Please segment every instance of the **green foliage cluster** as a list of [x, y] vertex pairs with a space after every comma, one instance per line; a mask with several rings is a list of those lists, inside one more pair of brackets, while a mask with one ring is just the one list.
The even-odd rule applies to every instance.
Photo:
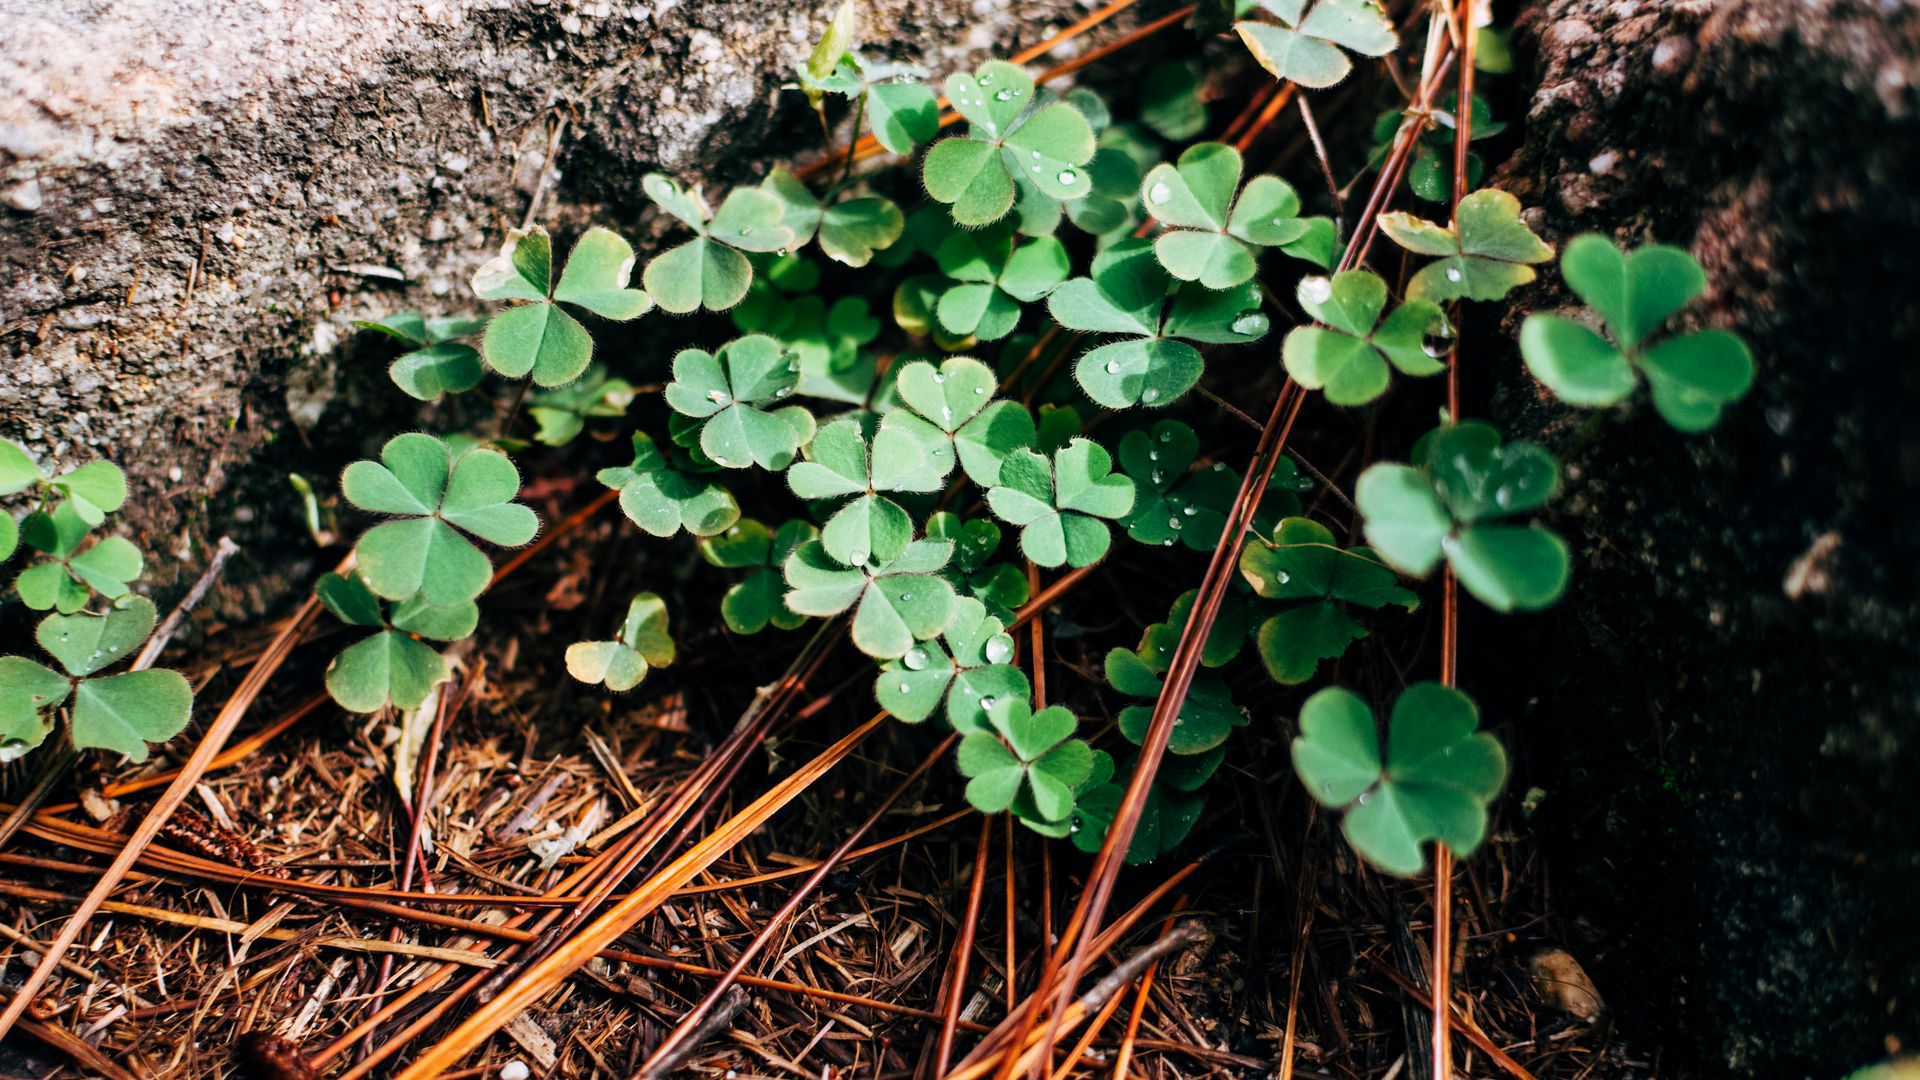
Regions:
[[[818, 118], [916, 163], [928, 203], [903, 209], [886, 174], [837, 160], [716, 193], [654, 173], [643, 190], [683, 230], [632, 280], [637, 254], [608, 229], [586, 231], [555, 278], [552, 241], [541, 228], [514, 232], [472, 279], [476, 298], [507, 303], [485, 323], [401, 315], [366, 325], [403, 342], [393, 381], [423, 401], [480, 387], [489, 373], [530, 381], [534, 442], [567, 447], [587, 431], [630, 439], [632, 462], [598, 471], [628, 519], [656, 539], [688, 534], [705, 562], [730, 579], [718, 612], [730, 633], [749, 635], [840, 617], [872, 663], [879, 706], [909, 725], [942, 720], [961, 737], [956, 762], [972, 806], [1095, 851], [1116, 814], [1197, 596], [1190, 591], [1103, 663], [1112, 729], [1082, 721], [1078, 687], [1038, 702], [1015, 631], [1034, 575], [1123, 558], [1154, 566], [1216, 549], [1244, 482], [1175, 411], [1209, 374], [1260, 375], [1255, 344], [1283, 320], [1285, 373], [1335, 407], [1357, 408], [1448, 370], [1458, 304], [1504, 300], [1554, 255], [1507, 192], [1472, 190], [1444, 223], [1393, 210], [1376, 221], [1405, 256], [1366, 264], [1330, 217], [1305, 215], [1301, 193], [1281, 176], [1251, 175], [1238, 149], [1214, 139], [1197, 68], [1176, 59], [1149, 69], [1124, 114], [1085, 87], [1057, 94], [1016, 65], [993, 60], [938, 84], [961, 122], [945, 129], [929, 72], [863, 56], [850, 0], [796, 74]], [[1365, 546], [1341, 538], [1290, 458], [1259, 493], [1237, 579], [1220, 604], [1127, 856], [1144, 862], [1188, 839], [1235, 733], [1252, 721], [1234, 696], [1261, 674], [1282, 688], [1312, 684], [1377, 629], [1421, 603], [1410, 582], [1446, 566], [1470, 595], [1498, 611], [1537, 611], [1565, 592], [1569, 546], [1537, 520], [1560, 482], [1552, 456], [1480, 422], [1446, 415], [1402, 463], [1369, 463], [1352, 493]], [[418, 708], [447, 670], [434, 645], [471, 633], [496, 549], [528, 544], [538, 527], [506, 452], [527, 444], [401, 434], [342, 476], [346, 501], [384, 519], [358, 538], [353, 571], [323, 580], [319, 595], [339, 619], [370, 631], [335, 660], [327, 684], [348, 709]], [[1481, 842], [1506, 759], [1463, 692], [1416, 683], [1391, 706], [1384, 751], [1369, 703], [1339, 687], [1321, 688], [1303, 704], [1293, 760], [1311, 796], [1336, 810], [1354, 850], [1384, 871], [1417, 873], [1435, 840], [1464, 855]], [[1536, 314], [1521, 335], [1528, 364], [1544, 384], [1575, 405], [1614, 404], [1645, 375], [1660, 413], [1686, 431], [1707, 427], [1752, 378], [1744, 346], [1717, 331], [1646, 340], [1705, 287], [1697, 266], [1672, 248], [1626, 254], [1586, 237], [1568, 246], [1561, 271], [1604, 326]], [[1359, 57], [1389, 56], [1401, 38], [1374, 0], [1221, 0], [1200, 13], [1212, 33], [1232, 28], [1264, 69], [1307, 90], [1338, 84]], [[723, 312], [733, 336], [689, 343], [674, 356], [657, 403], [593, 345], [596, 326], [640, 318], [656, 306], [667, 313]], [[577, 680], [624, 692], [675, 657], [663, 599], [641, 592], [610, 639], [574, 643], [566, 661]], [[1384, 115], [1375, 141], [1412, 147], [1408, 187], [1426, 202], [1451, 202], [1454, 101]], [[44, 546], [63, 581], [118, 580], [73, 542]], [[1500, 130], [1485, 101], [1467, 103], [1475, 139]]]
[[155, 604], [131, 590], [145, 568], [140, 550], [125, 537], [93, 534], [127, 501], [125, 474], [109, 461], [95, 461], [50, 477], [21, 445], [0, 439], [0, 496], [19, 498], [29, 507], [23, 519], [0, 510], [0, 565], [25, 549], [34, 560], [13, 578], [13, 593], [24, 606], [42, 612], [33, 635], [37, 646], [60, 665], [58, 670], [24, 655], [0, 655], [0, 761], [12, 761], [42, 744], [63, 716], [68, 741], [75, 749], [102, 748], [139, 762], [147, 756], [149, 744], [165, 742], [186, 727], [194, 693], [182, 674], [136, 663], [118, 674], [105, 674], [149, 640], [158, 622]]

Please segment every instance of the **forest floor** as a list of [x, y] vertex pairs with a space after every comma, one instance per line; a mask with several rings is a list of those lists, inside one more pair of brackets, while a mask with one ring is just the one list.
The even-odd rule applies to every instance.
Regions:
[[[188, 667], [203, 701], [220, 702], [290, 627], [302, 642], [203, 781], [83, 938], [19, 1034], [0, 1047], [0, 1075], [126, 1077], [364, 1075], [403, 1063], [464, 1010], [429, 1014], [445, 990], [486, 977], [545, 915], [568, 912], [570, 891], [639, 833], [666, 837], [642, 865], [662, 866], [870, 714], [867, 666], [790, 633], [772, 642], [695, 628], [682, 642], [682, 660], [620, 699], [584, 696], [562, 674], [556, 628], [608, 603], [587, 565], [624, 555], [620, 517], [574, 490], [551, 489], [543, 510], [566, 522], [507, 572], [489, 601], [493, 613], [423, 731], [344, 714], [316, 693], [329, 630], [296, 625], [211, 627]], [[1075, 898], [1087, 858], [974, 813], [942, 774], [886, 799], [936, 736], [893, 725], [893, 737], [862, 743], [740, 844], [714, 849], [700, 874], [452, 1075], [505, 1076], [628, 1076], [830, 851], [878, 809], [872, 829], [748, 966], [744, 999], [678, 1063], [687, 1076], [923, 1076], [962, 931], [970, 946], [956, 1042], [960, 1050], [1032, 990], [1041, 951]], [[1201, 939], [1159, 961], [1148, 981], [1102, 1002], [1094, 1028], [1062, 1037], [1055, 1075], [1110, 1075], [1123, 1052], [1129, 1075], [1391, 1078], [1422, 1073], [1429, 889], [1360, 867], [1292, 783], [1280, 724], [1255, 724], [1187, 848], [1125, 875], [1110, 957], [1127, 958], [1191, 919]], [[1462, 1075], [1555, 1078], [1654, 1076], [1657, 1067], [1619, 1039], [1567, 950], [1549, 879], [1522, 822], [1496, 820], [1490, 844], [1462, 869], [1455, 964]], [[5, 978], [15, 982], [37, 957], [22, 943], [53, 932], [172, 771], [159, 759], [145, 767], [81, 778], [81, 805], [46, 806], [0, 858]], [[790, 677], [751, 700], [790, 698], [762, 754], [738, 755], [738, 775], [702, 783], [681, 828], [661, 834], [664, 813], [740, 718], [744, 673], [787, 661]], [[1087, 593], [1061, 596], [1052, 626], [1099, 625], [1113, 601]], [[1060, 676], [1098, 671], [1098, 657], [1064, 634], [1051, 642], [1048, 662]], [[977, 920], [965, 927], [972, 880], [984, 865]], [[16, 772], [10, 800], [33, 779]]]

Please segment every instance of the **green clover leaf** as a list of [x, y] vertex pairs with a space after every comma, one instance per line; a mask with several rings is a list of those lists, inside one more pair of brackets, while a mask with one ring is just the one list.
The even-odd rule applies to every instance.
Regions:
[[[1196, 673], [1169, 738], [1168, 753], [1185, 756], [1207, 753], [1220, 746], [1235, 729], [1248, 723], [1247, 715], [1231, 700], [1230, 690], [1216, 673]], [[1114, 648], [1107, 653], [1104, 670], [1108, 682], [1115, 690], [1130, 697], [1145, 699], [1145, 703], [1129, 705], [1121, 711], [1117, 724], [1124, 737], [1137, 745], [1142, 742], [1150, 726], [1154, 709], [1152, 702], [1159, 697], [1168, 655], [1157, 647], [1166, 643], [1165, 636], [1149, 633], [1140, 650]], [[1189, 598], [1186, 612], [1176, 609], [1172, 635], [1176, 641], [1192, 603]], [[1150, 662], [1141, 652], [1158, 658], [1158, 662]], [[1244, 640], [1244, 625], [1237, 636]], [[1214, 644], [1210, 633], [1208, 645]]]
[[0, 656], [0, 762], [13, 762], [41, 744], [52, 729], [51, 712], [67, 699], [73, 688], [70, 679], [34, 661], [18, 656]]
[[795, 462], [786, 475], [794, 494], [809, 501], [853, 497], [833, 514], [823, 528], [821, 542], [834, 558], [850, 566], [890, 562], [906, 550], [912, 538], [913, 525], [905, 510], [879, 492], [938, 492], [952, 463], [950, 454], [944, 461], [929, 453], [921, 440], [898, 423], [883, 422], [871, 436], [871, 448], [861, 420], [845, 417], [822, 426], [806, 449], [807, 459]]
[[1197, 383], [1205, 363], [1192, 343], [1233, 344], [1255, 341], [1267, 332], [1270, 320], [1260, 310], [1260, 295], [1254, 283], [1219, 292], [1188, 284], [1168, 293], [1169, 278], [1145, 240], [1125, 240], [1095, 256], [1091, 277], [1070, 279], [1048, 296], [1049, 313], [1060, 326], [1085, 332], [1127, 335], [1083, 354], [1076, 363], [1076, 378], [1089, 397], [1099, 404], [1116, 409], [1138, 404], [1164, 407]]
[[887, 423], [915, 436], [935, 468], [945, 476], [956, 459], [969, 479], [985, 488], [997, 482], [1002, 461], [1013, 451], [1033, 445], [1036, 429], [1031, 413], [1019, 402], [993, 398], [998, 383], [992, 368], [970, 357], [956, 356], [942, 362], [916, 361], [899, 366], [894, 387], [895, 398], [910, 411], [889, 413]]
[[634, 387], [624, 379], [610, 378], [604, 366], [596, 364], [590, 366], [579, 381], [551, 390], [533, 394], [529, 399], [528, 413], [538, 426], [534, 439], [544, 445], [557, 447], [567, 445], [585, 429], [585, 421], [594, 418], [624, 417], [635, 396]]
[[1280, 25], [1254, 21], [1235, 22], [1234, 28], [1257, 61], [1277, 79], [1320, 90], [1338, 84], [1351, 71], [1352, 63], [1343, 49], [1374, 58], [1387, 55], [1398, 47], [1398, 38], [1385, 11], [1372, 0], [1315, 0], [1307, 11], [1308, 0], [1260, 0], [1256, 6], [1275, 16]]
[[849, 52], [854, 46], [858, 33], [858, 13], [854, 0], [844, 0], [829, 20], [826, 28], [805, 61], [796, 67], [801, 86], [814, 109], [820, 110], [825, 92], [857, 93], [857, 80], [851, 90], [835, 78], [842, 68], [856, 59]]
[[1224, 528], [1227, 513], [1238, 493], [1241, 477], [1223, 464], [1191, 471], [1198, 454], [1198, 439], [1191, 427], [1179, 421], [1167, 420], [1156, 422], [1150, 431], [1136, 429], [1122, 437], [1117, 454], [1123, 471], [1133, 479], [1137, 493], [1134, 509], [1122, 520], [1131, 538], [1142, 544], [1171, 546], [1177, 539], [1195, 551], [1212, 551]]
[[[1412, 161], [1407, 168], [1407, 186], [1419, 197], [1430, 202], [1450, 202], [1453, 191], [1453, 158], [1457, 127], [1457, 93], [1449, 93], [1440, 107], [1422, 115], [1411, 109], [1391, 109], [1379, 114], [1372, 132], [1374, 147], [1369, 159], [1370, 168], [1379, 169], [1390, 155], [1403, 123], [1411, 119], [1420, 125]], [[1494, 119], [1491, 106], [1476, 94], [1472, 99], [1471, 140], [1477, 142], [1505, 131], [1507, 125]], [[1467, 155], [1467, 188], [1472, 189], [1479, 185], [1485, 166], [1477, 152]], [[1488, 28], [1481, 28], [1483, 39]]]
[[745, 252], [772, 252], [792, 248], [798, 241], [786, 222], [787, 206], [779, 196], [760, 188], [740, 188], [730, 191], [717, 212], [710, 209], [698, 189], [686, 190], [662, 174], [649, 174], [642, 180], [644, 192], [659, 206], [691, 228], [695, 237], [649, 260], [643, 273], [643, 284], [663, 310], [681, 315], [702, 308], [717, 311], [731, 308], [745, 296], [755, 274]]
[[1276, 176], [1257, 176], [1238, 192], [1243, 166], [1240, 153], [1229, 145], [1208, 142], [1189, 147], [1174, 164], [1157, 165], [1143, 177], [1141, 189], [1148, 213], [1168, 228], [1154, 241], [1155, 256], [1173, 277], [1219, 291], [1241, 285], [1255, 276], [1257, 248], [1290, 245], [1308, 234], [1309, 224], [1298, 216], [1300, 204], [1294, 188]]
[[624, 515], [648, 533], [664, 539], [684, 529], [694, 536], [709, 536], [723, 531], [739, 520], [740, 510], [733, 496], [722, 485], [674, 467], [650, 437], [641, 432], [633, 436], [634, 463], [600, 470], [597, 477], [602, 484], [620, 491], [619, 501]]
[[933, 638], [945, 630], [955, 599], [951, 584], [937, 573], [951, 559], [952, 542], [943, 540], [920, 540], [910, 543], [893, 560], [850, 567], [838, 561], [820, 541], [809, 541], [796, 548], [783, 566], [789, 589], [784, 601], [791, 610], [807, 616], [830, 616], [854, 608], [851, 637], [860, 650], [881, 660], [904, 657], [916, 642]]
[[401, 312], [377, 320], [359, 321], [356, 326], [392, 337], [413, 347], [389, 365], [390, 379], [404, 392], [421, 401], [435, 401], [445, 394], [464, 392], [478, 385], [484, 372], [479, 350], [457, 340], [471, 335], [481, 327], [481, 320], [465, 318], [426, 318], [416, 312]]
[[943, 273], [958, 282], [940, 295], [935, 311], [941, 325], [951, 334], [989, 341], [1003, 338], [1015, 328], [1021, 315], [1021, 304], [1041, 300], [1069, 276], [1070, 261], [1063, 245], [1054, 237], [1042, 236], [1015, 247], [1011, 229], [1001, 226], [974, 233], [957, 233], [944, 240], [935, 257]]
[[[1251, 599], [1241, 590], [1232, 590], [1223, 595], [1212, 626], [1202, 647], [1201, 664], [1209, 668], [1220, 668], [1239, 656], [1249, 635], [1255, 612]], [[1176, 598], [1166, 621], [1149, 625], [1143, 630], [1140, 642], [1134, 651], [1155, 673], [1164, 673], [1169, 667], [1198, 596], [1198, 589], [1189, 589]]]
[[811, 415], [796, 406], [768, 412], [763, 407], [790, 396], [798, 382], [798, 358], [770, 336], [748, 335], [721, 346], [717, 355], [698, 349], [681, 350], [673, 359], [673, 379], [663, 392], [667, 404], [680, 414], [699, 420], [699, 447], [716, 464], [732, 468], [760, 467], [779, 471], [790, 465], [801, 443], [814, 432]]
[[1742, 340], [1727, 331], [1709, 330], [1672, 336], [1648, 348], [1646, 338], [1707, 288], [1705, 276], [1697, 261], [1681, 249], [1660, 245], [1643, 246], [1628, 256], [1603, 236], [1586, 234], [1567, 243], [1560, 266], [1568, 284], [1604, 322], [1611, 341], [1578, 322], [1552, 314], [1530, 314], [1521, 327], [1520, 345], [1530, 371], [1564, 401], [1581, 406], [1607, 406], [1623, 400], [1637, 384], [1636, 369], [1646, 374], [1655, 408], [1672, 427], [1685, 432], [1701, 432], [1716, 424], [1723, 408], [1749, 390], [1753, 376], [1752, 355]]
[[1072, 712], [1057, 705], [1035, 712], [1024, 698], [1014, 697], [997, 702], [987, 713], [992, 732], [972, 732], [963, 738], [956, 754], [959, 771], [970, 779], [966, 791], [968, 801], [984, 814], [1011, 810], [1025, 822], [1066, 824], [1074, 809], [1075, 787], [1087, 779], [1094, 767], [1093, 751], [1084, 741], [1072, 737], [1078, 723]]
[[1063, 101], [1038, 108], [1032, 78], [1015, 65], [990, 60], [970, 75], [955, 73], [946, 80], [947, 97], [970, 124], [967, 136], [944, 139], [932, 146], [923, 162], [923, 179], [929, 194], [940, 203], [950, 204], [953, 221], [970, 228], [998, 222], [1013, 207], [1016, 175], [1039, 197], [1054, 202], [1084, 197], [1092, 188], [1085, 167], [1095, 154], [1094, 134], [1083, 113]]
[[1338, 659], [1351, 643], [1365, 637], [1368, 629], [1348, 611], [1349, 606], [1376, 610], [1391, 604], [1413, 611], [1419, 604], [1416, 595], [1400, 586], [1396, 574], [1365, 548], [1341, 549], [1327, 528], [1307, 518], [1291, 517], [1282, 521], [1272, 540], [1248, 544], [1242, 551], [1239, 570], [1261, 598], [1285, 602], [1285, 606], [1262, 623], [1257, 632], [1257, 646], [1271, 678], [1284, 685], [1297, 685], [1313, 677], [1321, 660]]
[[1365, 470], [1356, 484], [1355, 501], [1364, 518], [1367, 542], [1388, 565], [1413, 576], [1427, 576], [1443, 555], [1466, 590], [1496, 611], [1537, 610], [1553, 603], [1565, 588], [1571, 559], [1565, 542], [1545, 528], [1491, 523], [1542, 505], [1553, 494], [1559, 472], [1551, 456], [1537, 446], [1523, 442], [1502, 446], [1498, 431], [1483, 423], [1470, 421], [1436, 428], [1416, 445], [1413, 466], [1381, 462]]
[[127, 497], [127, 486], [124, 474], [118, 466], [106, 461], [95, 461], [61, 474], [51, 480], [49, 486], [69, 504], [76, 515], [90, 527], [96, 527], [104, 522], [106, 514], [116, 511], [124, 505]]
[[27, 546], [48, 558], [20, 572], [14, 585], [21, 602], [36, 610], [56, 610], [64, 614], [80, 610], [94, 591], [111, 600], [127, 596], [131, 582], [139, 577], [145, 568], [139, 548], [123, 537], [105, 537], [82, 549], [89, 532], [75, 499], [66, 499], [49, 511], [36, 511], [28, 515], [20, 527], [19, 537]]
[[1454, 222], [1447, 227], [1398, 211], [1379, 215], [1380, 228], [1398, 244], [1412, 253], [1439, 257], [1413, 275], [1407, 290], [1407, 299], [1443, 302], [1464, 299], [1491, 301], [1501, 299], [1514, 288], [1531, 282], [1537, 276], [1531, 265], [1551, 259], [1554, 249], [1538, 238], [1520, 218], [1521, 203], [1512, 195], [1497, 189], [1473, 191], [1460, 201]]
[[545, 387], [565, 384], [578, 378], [592, 360], [593, 342], [585, 327], [560, 305], [578, 307], [613, 321], [629, 321], [651, 310], [653, 301], [646, 292], [628, 287], [635, 256], [628, 242], [605, 228], [589, 229], [576, 245], [556, 285], [552, 281], [552, 242], [544, 227], [511, 231], [498, 255], [474, 271], [470, 286], [480, 299], [526, 301], [491, 318], [482, 337], [481, 354], [489, 368], [514, 379], [531, 373], [533, 383]]
[[962, 519], [957, 514], [942, 511], [930, 515], [925, 530], [927, 537], [950, 539], [955, 545], [955, 556], [943, 571], [957, 591], [981, 601], [989, 614], [1009, 623], [1029, 596], [1028, 581], [1023, 571], [1009, 563], [992, 561], [1003, 539], [999, 526], [990, 519]]
[[186, 679], [177, 672], [151, 669], [95, 678], [95, 674], [123, 659], [151, 635], [158, 614], [150, 600], [135, 596], [124, 599], [104, 613], [48, 614], [36, 630], [36, 641], [68, 671], [65, 677], [23, 658], [8, 657], [0, 669], [0, 720], [10, 752], [23, 753], [44, 738], [48, 727], [43, 714], [66, 699], [66, 691], [55, 686], [55, 680], [68, 683], [72, 691], [69, 734], [74, 747], [115, 750], [131, 761], [145, 761], [149, 743], [164, 742], [183, 729], [190, 715], [193, 693]]
[[453, 641], [470, 636], [478, 622], [478, 608], [471, 600], [439, 607], [417, 596], [394, 605], [390, 618], [382, 614], [380, 600], [359, 573], [329, 574], [322, 577], [315, 587], [316, 596], [329, 611], [348, 625], [374, 629], [378, 631], [347, 647], [330, 662], [324, 679], [331, 697], [343, 708], [356, 713], [372, 713], [390, 706], [404, 711], [420, 708], [436, 686], [449, 678], [449, 668], [439, 652], [422, 640]]
[[734, 633], [755, 634], [769, 625], [788, 631], [802, 625], [806, 618], [785, 606], [785, 584], [780, 571], [788, 556], [800, 545], [818, 538], [819, 530], [809, 522], [797, 519], [783, 522], [775, 532], [756, 520], [742, 519], [721, 533], [700, 540], [700, 552], [712, 566], [750, 571], [745, 578], [731, 586], [721, 601], [722, 618]]
[[1049, 458], [1025, 448], [1009, 454], [1002, 463], [997, 485], [986, 494], [989, 506], [997, 517], [1021, 528], [1020, 550], [1034, 563], [1047, 567], [1092, 565], [1107, 553], [1111, 538], [1104, 520], [1123, 518], [1134, 505], [1135, 489], [1132, 479], [1112, 473], [1112, 460], [1106, 450], [1091, 440], [1077, 438]]
[[908, 723], [920, 723], [944, 705], [950, 725], [962, 733], [991, 731], [987, 715], [1001, 700], [1029, 698], [1031, 687], [1024, 673], [1012, 664], [1015, 647], [1002, 619], [989, 613], [985, 604], [976, 598], [962, 597], [955, 600], [943, 635], [945, 648], [937, 638], [914, 645], [899, 659], [883, 664], [875, 685], [876, 700], [890, 714]]
[[1352, 847], [1375, 867], [1400, 876], [1416, 876], [1425, 868], [1424, 842], [1444, 842], [1457, 856], [1469, 856], [1485, 837], [1487, 808], [1504, 784], [1508, 766], [1501, 744], [1489, 733], [1479, 732], [1477, 710], [1469, 697], [1452, 688], [1429, 682], [1410, 685], [1395, 702], [1389, 721], [1387, 761], [1383, 765], [1373, 714], [1358, 696], [1341, 688], [1323, 689], [1302, 705], [1299, 736], [1291, 743], [1295, 769], [1310, 795], [1326, 807], [1345, 809], [1342, 829]]
[[[1223, 747], [1208, 754], [1165, 758], [1155, 775], [1124, 859], [1129, 866], [1147, 863], [1178, 847], [1190, 833], [1204, 807], [1204, 797], [1198, 792], [1224, 762], [1225, 751]], [[1071, 840], [1079, 850], [1091, 854], [1101, 849], [1127, 785], [1114, 779], [1115, 766], [1110, 754], [1095, 750], [1095, 764], [1088, 781], [1082, 784], [1070, 825]], [[1129, 776], [1137, 769], [1137, 761], [1128, 763]]]
[[621, 628], [615, 640], [575, 642], [567, 647], [565, 658], [568, 671], [577, 680], [591, 684], [604, 684], [610, 691], [623, 692], [639, 684], [651, 668], [672, 665], [676, 648], [667, 630], [666, 604], [656, 593], [642, 592], [632, 598]]
[[379, 462], [363, 460], [349, 465], [342, 476], [342, 494], [358, 509], [395, 518], [365, 532], [355, 547], [358, 567], [372, 590], [381, 597], [398, 601], [419, 594], [426, 603], [442, 608], [470, 601], [486, 588], [491, 576], [491, 561], [467, 536], [508, 548], [527, 544], [538, 530], [539, 520], [531, 510], [512, 501], [519, 491], [519, 474], [505, 454], [479, 446], [455, 455], [445, 440], [422, 432], [396, 436], [382, 447]]
[[1387, 297], [1386, 282], [1370, 272], [1354, 270], [1328, 277], [1304, 277], [1297, 292], [1300, 305], [1321, 325], [1295, 327], [1284, 340], [1283, 359], [1289, 374], [1305, 388], [1324, 391], [1329, 402], [1340, 405], [1360, 405], [1374, 400], [1387, 388], [1389, 364], [1408, 376], [1429, 376], [1445, 369], [1433, 353], [1444, 349], [1428, 343], [1452, 336], [1444, 314], [1436, 304], [1426, 300], [1406, 300], [1382, 321]]
[[46, 475], [23, 446], [10, 440], [0, 439], [0, 496], [11, 495], [47, 481]]
[[792, 234], [792, 249], [802, 246], [817, 236], [821, 250], [829, 257], [848, 266], [861, 267], [871, 261], [874, 255], [892, 245], [904, 231], [904, 215], [893, 201], [875, 196], [843, 199], [825, 207], [799, 179], [785, 169], [775, 168], [760, 187], [780, 200], [784, 208], [782, 223]]

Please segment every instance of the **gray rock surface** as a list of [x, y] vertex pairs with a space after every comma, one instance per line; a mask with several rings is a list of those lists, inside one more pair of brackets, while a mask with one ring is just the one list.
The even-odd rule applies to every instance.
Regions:
[[[219, 0], [0, 0], [0, 317], [0, 430], [54, 463], [108, 456], [126, 465], [134, 483], [128, 518], [160, 551], [184, 547], [212, 516], [200, 509], [265, 442], [295, 439], [347, 408], [340, 360], [351, 319], [414, 306], [449, 312], [470, 306], [464, 278], [539, 197], [538, 218], [563, 225], [595, 220], [631, 230], [644, 218], [639, 176], [655, 168], [714, 185], [759, 178], [769, 147], [819, 149], [818, 130], [797, 94], [780, 90], [823, 26], [831, 3], [771, 4], [748, 0]], [[1088, 10], [1075, 0], [871, 0], [865, 6], [865, 47], [944, 71], [1035, 42]]]

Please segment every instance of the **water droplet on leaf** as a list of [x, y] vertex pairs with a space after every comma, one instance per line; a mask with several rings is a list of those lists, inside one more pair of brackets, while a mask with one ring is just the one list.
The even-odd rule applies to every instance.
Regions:
[[1303, 279], [1300, 288], [1302, 296], [1307, 300], [1314, 303], [1324, 303], [1331, 299], [1332, 291], [1331, 280], [1324, 276], [1314, 276]]
[[1154, 204], [1164, 203], [1171, 195], [1170, 187], [1164, 182], [1156, 182], [1148, 192], [1148, 201]]

